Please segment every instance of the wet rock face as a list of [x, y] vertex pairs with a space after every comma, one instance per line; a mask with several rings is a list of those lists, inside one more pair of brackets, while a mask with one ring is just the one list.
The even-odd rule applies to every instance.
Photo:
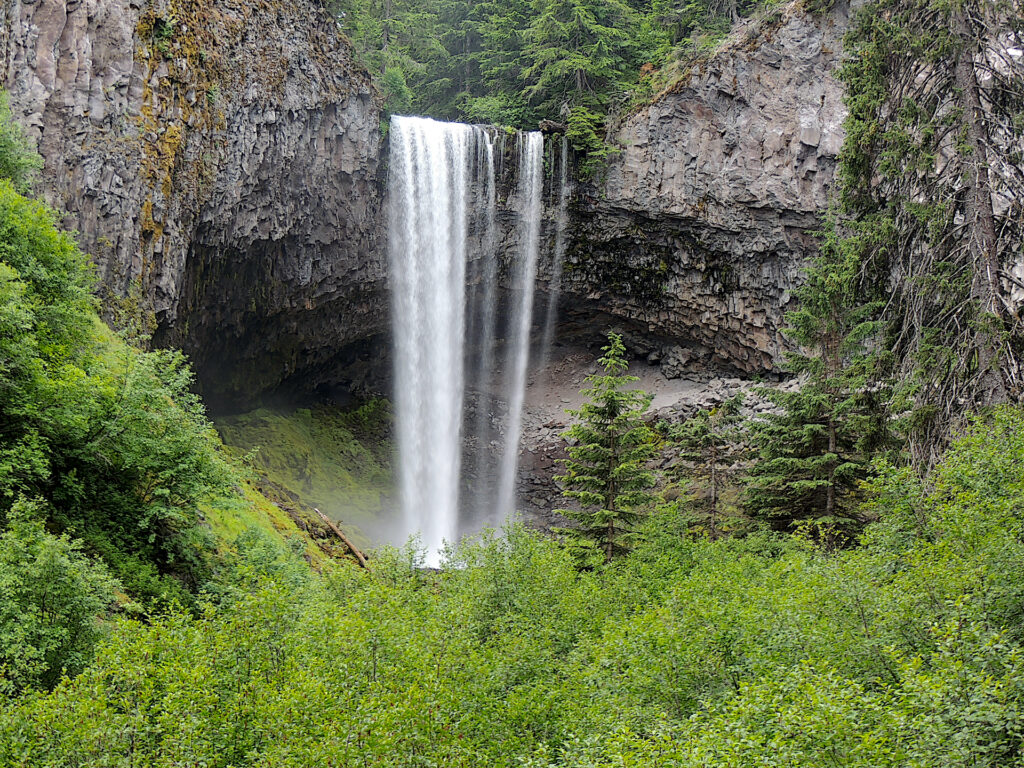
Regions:
[[688, 79], [624, 122], [616, 137], [623, 150], [613, 158], [602, 183], [582, 190], [566, 272], [566, 290], [578, 302], [586, 302], [645, 329], [650, 335], [690, 349], [695, 362], [751, 373], [775, 367], [786, 345], [781, 329], [803, 266], [817, 248], [811, 235], [828, 203], [843, 135], [842, 85], [832, 76], [840, 57], [847, 10], [842, 3], [834, 12], [817, 18], [792, 7], [741, 32], [709, 60], [695, 65]]
[[46, 162], [43, 195], [67, 215], [66, 225], [78, 230], [80, 243], [96, 262], [103, 295], [114, 312], [140, 307], [155, 320], [157, 343], [182, 345], [194, 358], [204, 392], [215, 405], [241, 402], [291, 379], [307, 389], [338, 382], [339, 370], [367, 355], [366, 340], [386, 330], [385, 253], [381, 245], [380, 100], [331, 20], [313, 0], [0, 0], [0, 87], [8, 89], [15, 114], [36, 140]]

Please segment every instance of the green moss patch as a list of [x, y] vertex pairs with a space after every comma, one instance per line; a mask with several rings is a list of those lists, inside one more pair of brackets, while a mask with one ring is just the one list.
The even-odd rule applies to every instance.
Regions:
[[262, 409], [217, 420], [216, 425], [228, 450], [237, 455], [248, 455], [256, 471], [291, 500], [306, 506], [318, 508], [333, 520], [361, 529], [374, 522], [386, 508], [392, 486], [390, 433], [392, 420], [390, 406], [386, 400], [373, 400], [353, 411], [326, 404], [291, 411]]

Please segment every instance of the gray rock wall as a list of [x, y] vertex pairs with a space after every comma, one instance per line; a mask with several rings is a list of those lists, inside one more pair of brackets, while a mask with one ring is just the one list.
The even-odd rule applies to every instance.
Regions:
[[842, 140], [843, 89], [832, 73], [838, 64], [848, 8], [841, 3], [832, 13], [814, 18], [792, 3], [776, 15], [738, 31], [718, 53], [694, 65], [688, 77], [622, 124], [615, 137], [623, 149], [612, 160], [602, 183], [582, 189], [566, 271], [568, 305], [597, 307], [625, 321], [696, 366], [725, 367], [748, 373], [775, 368], [787, 343], [780, 332], [803, 266], [817, 248], [811, 235], [828, 204]]
[[205, 393], [215, 403], [241, 401], [297, 375], [309, 384], [336, 380], [339, 357], [351, 357], [350, 343], [383, 331], [386, 320], [380, 222], [380, 100], [330, 18], [311, 0], [0, 0], [0, 86], [9, 91], [15, 114], [36, 140], [46, 163], [43, 194], [79, 233], [80, 245], [93, 256], [110, 313], [148, 315], [156, 324], [156, 342], [182, 345], [195, 359]]
[[[387, 306], [380, 99], [327, 15], [311, 0], [0, 0], [0, 83], [46, 159], [43, 193], [67, 218], [96, 264], [110, 315], [145, 315], [155, 322], [157, 343], [183, 346], [194, 359], [206, 398], [216, 407], [240, 407], [274, 389], [380, 388], [388, 373], [379, 342], [386, 331]], [[622, 147], [600, 183], [581, 186], [574, 209], [563, 289], [568, 327], [603, 333], [609, 322], [623, 322], [638, 350], [661, 359], [669, 376], [705, 367], [754, 372], [774, 369], [786, 344], [780, 332], [804, 263], [816, 248], [811, 231], [828, 203], [842, 134], [842, 89], [831, 73], [839, 61], [846, 11], [843, 3], [824, 18], [807, 16], [795, 2], [771, 19], [748, 25], [668, 92], [623, 122], [615, 137]], [[515, 248], [515, 227], [503, 213], [504, 246]]]

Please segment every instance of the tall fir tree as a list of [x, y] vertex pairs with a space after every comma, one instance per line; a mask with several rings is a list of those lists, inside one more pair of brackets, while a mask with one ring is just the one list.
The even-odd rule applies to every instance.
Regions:
[[913, 458], [919, 465], [930, 465], [942, 449], [945, 437], [965, 412], [993, 403], [1020, 399], [1024, 385], [1024, 330], [1009, 263], [1024, 243], [1024, 62], [1024, 16], [1020, 0], [875, 0], [858, 13], [845, 42], [849, 55], [839, 75], [847, 87], [847, 138], [840, 158], [844, 211], [858, 221], [861, 257], [886, 303], [887, 340], [904, 383], [906, 424]]
[[609, 92], [626, 80], [633, 63], [633, 41], [638, 15], [622, 0], [534, 0], [533, 7], [534, 14], [527, 32], [525, 53], [530, 66], [522, 74], [527, 83], [526, 93], [531, 102], [539, 103], [544, 113], [557, 116], [563, 109], [577, 106], [602, 107], [607, 105]]
[[890, 444], [884, 403], [887, 396], [877, 377], [884, 355], [871, 342], [878, 329], [878, 304], [863, 301], [862, 273], [855, 239], [844, 238], [832, 216], [825, 230], [821, 255], [811, 264], [805, 284], [796, 292], [800, 307], [787, 315], [787, 333], [805, 351], [789, 356], [787, 368], [806, 379], [797, 391], [763, 390], [778, 409], [752, 423], [752, 443], [757, 455], [750, 472], [746, 494], [747, 508], [752, 514], [782, 529], [802, 520], [811, 520], [841, 533], [852, 531], [864, 522], [857, 509], [856, 494], [859, 482], [868, 474], [871, 457]]
[[623, 342], [619, 334], [609, 333], [609, 344], [601, 349], [605, 354], [597, 361], [603, 372], [588, 376], [586, 380], [590, 386], [581, 392], [589, 399], [577, 410], [568, 412], [578, 420], [563, 436], [569, 441], [568, 458], [562, 461], [566, 473], [555, 477], [564, 487], [563, 495], [578, 502], [580, 509], [556, 510], [576, 522], [578, 527], [563, 531], [572, 542], [600, 551], [606, 563], [631, 549], [626, 538], [653, 498], [650, 490], [655, 484], [655, 475], [645, 466], [655, 453], [653, 434], [642, 418], [652, 398], [641, 390], [624, 388], [638, 379], [625, 373], [628, 369]]

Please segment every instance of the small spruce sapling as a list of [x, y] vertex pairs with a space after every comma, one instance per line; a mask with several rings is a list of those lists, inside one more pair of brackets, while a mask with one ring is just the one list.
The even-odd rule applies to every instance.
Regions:
[[625, 389], [626, 385], [637, 381], [637, 377], [626, 375], [625, 347], [619, 334], [609, 333], [609, 344], [601, 349], [605, 353], [597, 362], [604, 371], [587, 376], [589, 387], [581, 391], [589, 399], [578, 409], [568, 413], [579, 421], [562, 435], [569, 441], [568, 458], [561, 461], [566, 472], [554, 478], [564, 486], [563, 495], [579, 502], [580, 510], [557, 510], [579, 525], [563, 531], [571, 544], [602, 553], [605, 563], [629, 551], [628, 535], [643, 513], [643, 508], [654, 500], [650, 490], [655, 485], [655, 475], [645, 466], [654, 454], [653, 434], [642, 418], [651, 401], [651, 396], [639, 389]]
[[678, 460], [674, 468], [677, 476], [697, 479], [707, 492], [694, 497], [695, 505], [704, 517], [704, 526], [712, 539], [718, 538], [722, 532], [721, 492], [737, 472], [736, 465], [741, 456], [745, 427], [741, 412], [744, 396], [742, 392], [715, 407], [698, 411], [694, 416], [673, 428], [670, 434], [678, 449]]

